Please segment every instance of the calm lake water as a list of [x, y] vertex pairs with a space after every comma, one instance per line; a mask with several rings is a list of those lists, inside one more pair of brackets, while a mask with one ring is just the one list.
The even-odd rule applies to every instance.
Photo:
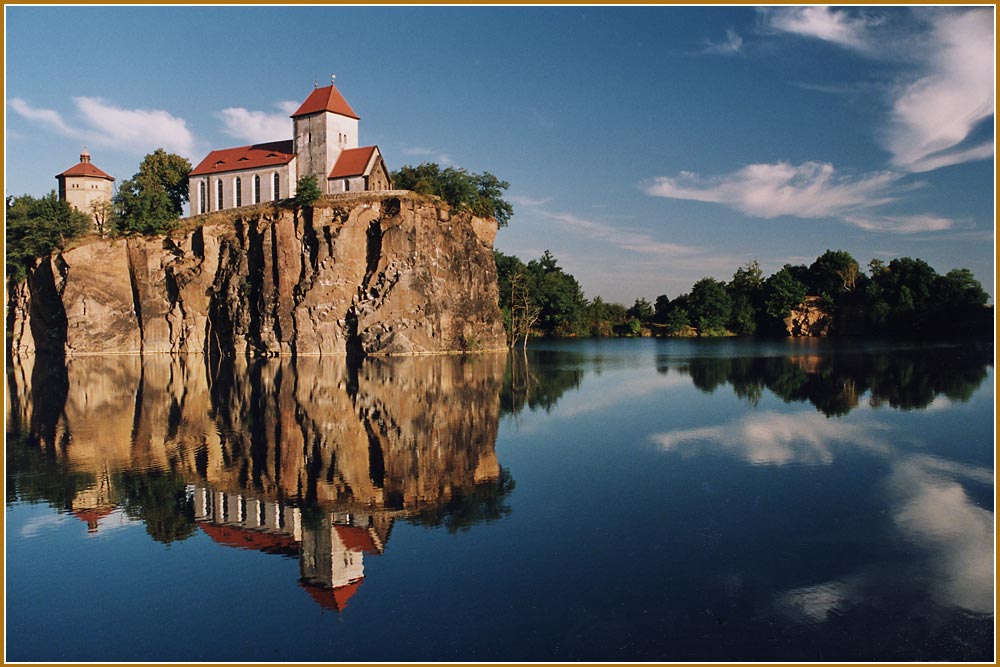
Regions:
[[994, 378], [992, 345], [915, 347], [872, 342], [645, 339], [537, 343], [524, 355], [370, 360], [353, 369], [340, 359], [244, 360], [81, 358], [57, 366], [40, 359], [8, 366], [6, 469], [6, 659], [16, 661], [799, 661], [994, 660]]

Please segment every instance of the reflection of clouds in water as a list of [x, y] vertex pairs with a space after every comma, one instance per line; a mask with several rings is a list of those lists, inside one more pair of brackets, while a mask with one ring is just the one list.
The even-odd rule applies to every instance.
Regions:
[[[906, 539], [926, 552], [926, 560], [917, 563], [921, 577], [910, 580], [930, 581], [931, 594], [942, 604], [984, 614], [993, 612], [994, 547], [994, 512], [975, 505], [962, 482], [993, 486], [994, 474], [988, 469], [927, 455], [912, 455], [897, 452], [883, 437], [890, 427], [873, 419], [864, 423], [850, 423], [809, 412], [786, 414], [767, 412], [747, 416], [724, 425], [674, 431], [652, 435], [650, 439], [666, 451], [696, 454], [718, 448], [750, 463], [759, 465], [832, 464], [835, 445], [860, 448], [885, 457], [893, 465], [888, 480], [890, 513], [898, 530]], [[866, 589], [885, 585], [884, 577], [865, 577], [861, 573], [831, 581], [780, 592], [775, 601], [776, 608], [784, 615], [801, 623], [816, 624], [862, 599]]]
[[816, 412], [805, 411], [788, 414], [773, 412], [753, 413], [728, 424], [654, 434], [649, 438], [666, 451], [677, 451], [697, 453], [710, 447], [718, 447], [753, 464], [771, 465], [798, 464], [831, 464], [833, 459], [832, 445], [836, 443], [859, 447], [887, 455], [890, 447], [877, 433], [887, 431], [889, 427], [876, 421], [862, 425], [830, 419]]
[[19, 532], [20, 536], [26, 538], [31, 538], [36, 537], [42, 532], [62, 524], [66, 522], [67, 518], [65, 514], [59, 513], [55, 514], [33, 517], [27, 520], [21, 528]]
[[596, 378], [592, 376], [588, 377], [588, 386], [576, 392], [566, 394], [553, 411], [553, 415], [564, 417], [575, 417], [583, 414], [603, 411], [620, 404], [631, 402], [654, 392], [690, 386], [690, 379], [679, 374], [658, 375], [635, 379], [624, 376], [624, 380], [612, 373], [606, 373], [600, 378], [608, 382], [595, 382]]
[[911, 457], [896, 465], [889, 479], [889, 487], [897, 506], [892, 515], [896, 525], [906, 538], [930, 552], [932, 559], [930, 567], [936, 574], [931, 578], [933, 591], [939, 601], [980, 613], [992, 613], [993, 606], [994, 551], [993, 547], [994, 513], [974, 504], [961, 484], [948, 475], [953, 475], [992, 485], [992, 473], [985, 469], [957, 465], [931, 457]]
[[843, 581], [832, 581], [793, 589], [779, 595], [775, 604], [779, 611], [793, 620], [807, 624], [818, 624], [826, 621], [829, 615], [844, 610], [850, 603], [850, 599], [855, 591], [851, 585]]

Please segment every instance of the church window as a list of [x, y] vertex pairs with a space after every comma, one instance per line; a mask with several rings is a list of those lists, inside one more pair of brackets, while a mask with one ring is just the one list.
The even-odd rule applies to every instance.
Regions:
[[345, 178], [344, 183], [344, 191], [346, 192], [350, 191], [350, 180]]
[[223, 182], [220, 178], [218, 181], [217, 179], [216, 197], [217, 201], [216, 206], [216, 210], [222, 210], [223, 206]]
[[254, 184], [253, 203], [260, 203], [261, 199], [261, 180], [259, 175], [254, 175]]
[[273, 176], [273, 200], [278, 200], [280, 196], [280, 178], [277, 172]]
[[207, 209], [206, 181], [199, 181], [199, 213], [206, 213]]
[[234, 186], [235, 184], [235, 206], [239, 208], [242, 204], [242, 195], [241, 178], [236, 176]]

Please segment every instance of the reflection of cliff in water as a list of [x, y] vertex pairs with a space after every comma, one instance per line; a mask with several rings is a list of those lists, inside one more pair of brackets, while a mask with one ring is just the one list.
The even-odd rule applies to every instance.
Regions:
[[148, 534], [165, 543], [186, 538], [200, 530], [222, 544], [298, 556], [302, 571], [301, 584], [324, 606], [340, 609], [363, 577], [362, 555], [382, 553], [396, 517], [458, 529], [507, 514], [504, 496], [514, 487], [508, 472], [500, 468], [495, 452], [504, 356], [369, 359], [355, 368], [341, 358], [221, 359], [208, 368], [202, 357], [82, 357], [50, 365], [43, 357], [15, 360], [8, 369], [7, 500], [44, 501], [85, 521], [94, 532], [113, 514], [144, 521]]
[[665, 373], [674, 370], [689, 374], [696, 387], [709, 393], [728, 383], [738, 396], [756, 405], [765, 388], [787, 402], [809, 402], [828, 416], [848, 414], [867, 393], [871, 406], [887, 405], [902, 410], [927, 408], [939, 395], [954, 401], [967, 401], [987, 376], [987, 367], [992, 364], [992, 349], [970, 346], [894, 350], [882, 353], [805, 355], [782, 357], [725, 357], [695, 358], [676, 365], [659, 365], [658, 370]]

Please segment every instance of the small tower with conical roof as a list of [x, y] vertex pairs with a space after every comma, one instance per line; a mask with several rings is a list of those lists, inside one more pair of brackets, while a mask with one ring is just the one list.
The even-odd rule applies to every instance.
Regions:
[[66, 201], [79, 210], [95, 218], [99, 215], [97, 203], [102, 202], [110, 202], [113, 195], [113, 186], [114, 178], [92, 164], [89, 152], [84, 148], [78, 164], [57, 175], [59, 198]]

